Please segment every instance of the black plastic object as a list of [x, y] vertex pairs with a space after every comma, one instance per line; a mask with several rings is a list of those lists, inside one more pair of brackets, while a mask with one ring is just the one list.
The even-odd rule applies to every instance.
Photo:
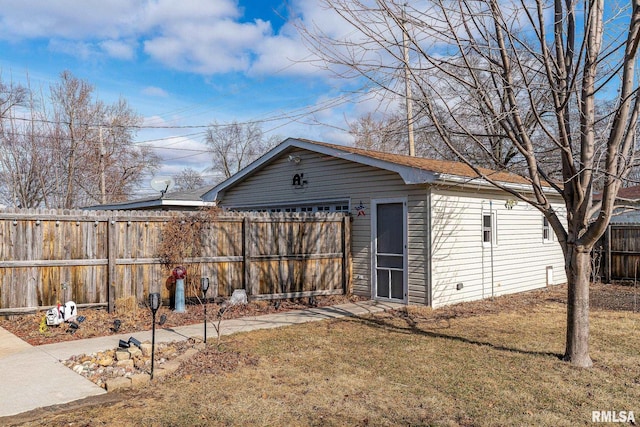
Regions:
[[129, 348], [130, 346], [129, 342], [121, 339], [119, 341], [119, 347], [122, 348]]
[[70, 322], [66, 332], [70, 334], [74, 334], [79, 327], [79, 325], [78, 324], [74, 322]]
[[115, 319], [113, 325], [114, 326], [110, 329], [114, 332], [118, 332], [121, 326], [121, 320], [117, 319]]
[[131, 344], [135, 345], [136, 347], [140, 348], [141, 344], [141, 342], [133, 337], [130, 337], [128, 343]]
[[158, 325], [162, 326], [167, 320], [167, 316], [166, 314], [162, 314], [160, 317], [158, 324]]
[[85, 321], [86, 319], [86, 317], [84, 316], [78, 316], [76, 319], [78, 323], [81, 323]]

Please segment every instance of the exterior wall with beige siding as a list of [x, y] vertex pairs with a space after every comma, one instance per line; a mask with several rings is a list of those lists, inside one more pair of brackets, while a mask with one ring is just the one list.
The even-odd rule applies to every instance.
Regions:
[[[221, 196], [220, 205], [229, 208], [255, 208], [291, 204], [317, 204], [322, 201], [348, 201], [353, 219], [351, 244], [353, 292], [359, 295], [371, 296], [372, 284], [372, 199], [402, 198], [407, 200], [407, 303], [437, 306], [527, 290], [545, 286], [547, 282], [547, 267], [553, 268], [554, 283], [565, 283], [565, 277], [562, 252], [556, 241], [542, 242], [542, 213], [521, 202], [509, 209], [504, 205], [509, 196], [498, 191], [486, 189], [419, 185], [405, 185], [398, 174], [344, 159], [299, 149], [293, 149], [282, 153], [265, 167], [231, 187]], [[482, 211], [493, 211], [497, 219], [496, 228], [497, 241], [493, 248], [482, 243]], [[304, 186], [293, 186], [294, 174], [303, 174]], [[355, 207], [364, 206], [364, 215], [359, 215]], [[299, 162], [289, 160], [289, 155], [299, 158]], [[457, 284], [462, 284], [462, 289], [456, 289]]]
[[[562, 250], [554, 237], [548, 242], [542, 240], [543, 217], [539, 211], [521, 201], [509, 210], [504, 203], [512, 197], [496, 192], [480, 192], [472, 193], [434, 187], [431, 194], [432, 206], [432, 247], [433, 307], [529, 290], [547, 286], [547, 267], [553, 268], [553, 282], [566, 283]], [[496, 241], [492, 247], [482, 241], [482, 213], [493, 213]], [[456, 288], [458, 284], [462, 284], [461, 290]], [[556, 209], [561, 209], [560, 203]]]
[[[408, 284], [409, 302], [415, 304], [424, 304], [428, 301], [424, 252], [425, 234], [422, 234], [426, 226], [422, 217], [427, 207], [425, 200], [426, 190], [421, 186], [406, 186], [398, 174], [341, 159], [301, 150], [294, 150], [273, 161], [268, 167], [254, 174], [225, 192], [219, 204], [225, 208], [274, 206], [296, 202], [303, 204], [311, 201], [334, 200], [350, 200], [350, 210], [353, 217], [352, 228], [353, 290], [356, 295], [371, 296], [371, 200], [394, 197], [404, 197], [408, 199], [409, 233], [408, 243], [409, 271]], [[303, 174], [307, 184], [300, 189], [291, 184], [294, 174]], [[365, 208], [364, 215], [359, 215], [355, 208], [361, 205]], [[300, 159], [299, 164], [288, 160], [289, 154]]]

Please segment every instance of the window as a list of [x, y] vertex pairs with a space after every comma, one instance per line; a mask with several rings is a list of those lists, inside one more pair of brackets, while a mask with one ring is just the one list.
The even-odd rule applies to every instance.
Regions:
[[543, 225], [542, 229], [543, 241], [547, 242], [551, 241], [552, 238], [550, 225], [547, 218], [543, 216]]
[[489, 213], [483, 213], [482, 218], [482, 239], [483, 243], [487, 244], [491, 244], [492, 242], [493, 227], [492, 226], [492, 215]]

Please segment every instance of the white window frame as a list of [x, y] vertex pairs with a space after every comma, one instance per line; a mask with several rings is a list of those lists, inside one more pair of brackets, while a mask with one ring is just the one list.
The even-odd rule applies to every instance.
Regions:
[[[483, 246], [488, 247], [492, 246], [497, 246], [498, 241], [497, 236], [497, 211], [483, 211], [481, 217], [481, 241]], [[485, 220], [486, 216], [490, 218], [490, 225], [489, 230], [487, 228], [485, 225]], [[485, 241], [485, 233], [488, 230], [490, 234], [490, 241]]]
[[553, 230], [547, 218], [543, 215], [542, 218], [542, 239], [543, 243], [552, 243], [554, 234]]

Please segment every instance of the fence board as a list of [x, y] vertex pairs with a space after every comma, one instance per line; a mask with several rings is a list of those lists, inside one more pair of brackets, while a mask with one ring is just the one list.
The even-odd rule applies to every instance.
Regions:
[[[161, 292], [163, 299], [170, 297], [165, 283], [170, 273], [157, 258], [156, 249], [162, 237], [162, 226], [177, 213], [157, 212], [31, 210], [6, 210], [0, 213], [0, 314], [9, 310], [47, 306], [71, 300], [79, 304], [107, 304], [109, 310], [114, 310], [116, 299], [134, 297], [143, 304], [149, 292]], [[235, 289], [246, 289], [251, 298], [263, 299], [318, 295], [346, 292], [350, 282], [349, 218], [339, 214], [263, 214], [238, 213], [221, 215], [202, 229], [203, 246], [199, 256], [184, 261], [187, 268], [186, 297], [200, 296], [200, 277], [210, 277], [212, 286], [208, 296], [229, 297]]]
[[615, 224], [611, 224], [596, 246], [593, 253], [594, 275], [603, 279], [607, 282], [614, 280], [635, 280], [640, 278], [640, 225], [631, 225], [627, 224], [621, 225]]

